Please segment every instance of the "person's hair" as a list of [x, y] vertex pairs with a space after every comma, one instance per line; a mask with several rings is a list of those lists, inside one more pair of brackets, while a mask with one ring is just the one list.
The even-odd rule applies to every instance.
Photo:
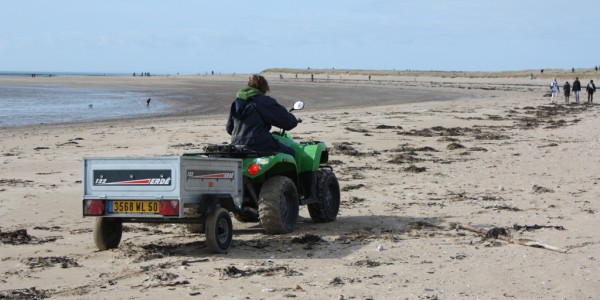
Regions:
[[263, 76], [254, 74], [254, 75], [250, 76], [249, 79], [248, 83], [248, 87], [250, 87], [258, 89], [261, 93], [265, 94], [270, 91], [270, 89], [267, 81]]

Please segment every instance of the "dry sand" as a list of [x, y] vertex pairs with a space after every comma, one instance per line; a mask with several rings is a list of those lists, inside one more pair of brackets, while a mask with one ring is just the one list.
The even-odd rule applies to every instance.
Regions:
[[[201, 151], [203, 145], [229, 140], [224, 130], [225, 116], [200, 113], [159, 118], [5, 129], [0, 129], [0, 208], [1, 212], [0, 298], [112, 299], [163, 298], [234, 299], [595, 299], [600, 293], [600, 234], [598, 216], [600, 209], [599, 105], [550, 105], [545, 93], [548, 80], [419, 77], [351, 78], [342, 83], [320, 77], [315, 84], [303, 79], [278, 82], [274, 74], [271, 78], [273, 93], [287, 105], [297, 99], [307, 100], [307, 109], [296, 113], [305, 121], [292, 132], [298, 139], [326, 140], [331, 149], [331, 162], [342, 188], [342, 205], [337, 221], [327, 224], [313, 224], [304, 206], [296, 232], [275, 236], [265, 235], [257, 224], [234, 222], [234, 244], [226, 255], [208, 254], [203, 236], [189, 234], [182, 225], [127, 224], [119, 249], [98, 252], [92, 240], [92, 218], [82, 218], [82, 156], [135, 156], [172, 155]], [[122, 83], [124, 89], [170, 89], [170, 94], [184, 93], [191, 102], [195, 97], [192, 88], [230, 81], [228, 89], [244, 83], [243, 76], [229, 78], [153, 78], [146, 81], [127, 79], [123, 82], [104, 78], [61, 78], [71, 84], [118, 86]], [[406, 104], [392, 99], [425, 95], [432, 101]], [[212, 91], [215, 99], [229, 97], [225, 89]], [[228, 99], [213, 111], [227, 113]]]

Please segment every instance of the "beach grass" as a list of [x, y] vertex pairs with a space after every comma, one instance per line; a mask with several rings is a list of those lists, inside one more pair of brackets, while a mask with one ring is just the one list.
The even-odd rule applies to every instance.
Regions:
[[595, 68], [578, 68], [574, 70], [568, 69], [544, 69], [542, 74], [541, 69], [533, 70], [495, 71], [440, 71], [432, 70], [428, 71], [420, 70], [378, 70], [356, 69], [317, 69], [277, 68], [270, 68], [262, 71], [261, 74], [274, 74], [323, 75], [343, 75], [386, 76], [403, 76], [426, 77], [457, 78], [529, 78], [533, 75], [536, 78], [554, 78], [569, 79], [575, 76], [582, 78], [591, 78], [600, 76], [600, 72], [596, 71]]

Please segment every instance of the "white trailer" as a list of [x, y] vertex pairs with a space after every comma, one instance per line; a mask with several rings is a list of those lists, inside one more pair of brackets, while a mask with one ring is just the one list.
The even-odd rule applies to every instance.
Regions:
[[240, 212], [243, 199], [243, 186], [242, 159], [237, 159], [194, 156], [167, 156], [163, 157], [92, 157], [83, 159], [83, 217], [97, 217], [94, 229], [94, 240], [100, 251], [118, 247], [121, 239], [123, 223], [187, 223], [203, 229], [209, 249], [218, 253], [225, 253], [231, 244], [233, 234], [231, 218], [229, 212]]

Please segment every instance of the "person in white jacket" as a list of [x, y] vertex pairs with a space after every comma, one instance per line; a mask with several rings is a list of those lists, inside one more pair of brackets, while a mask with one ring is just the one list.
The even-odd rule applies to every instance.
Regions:
[[559, 86], [555, 78], [550, 85], [551, 89], [552, 96], [551, 97], [551, 103], [557, 103], [559, 91]]

